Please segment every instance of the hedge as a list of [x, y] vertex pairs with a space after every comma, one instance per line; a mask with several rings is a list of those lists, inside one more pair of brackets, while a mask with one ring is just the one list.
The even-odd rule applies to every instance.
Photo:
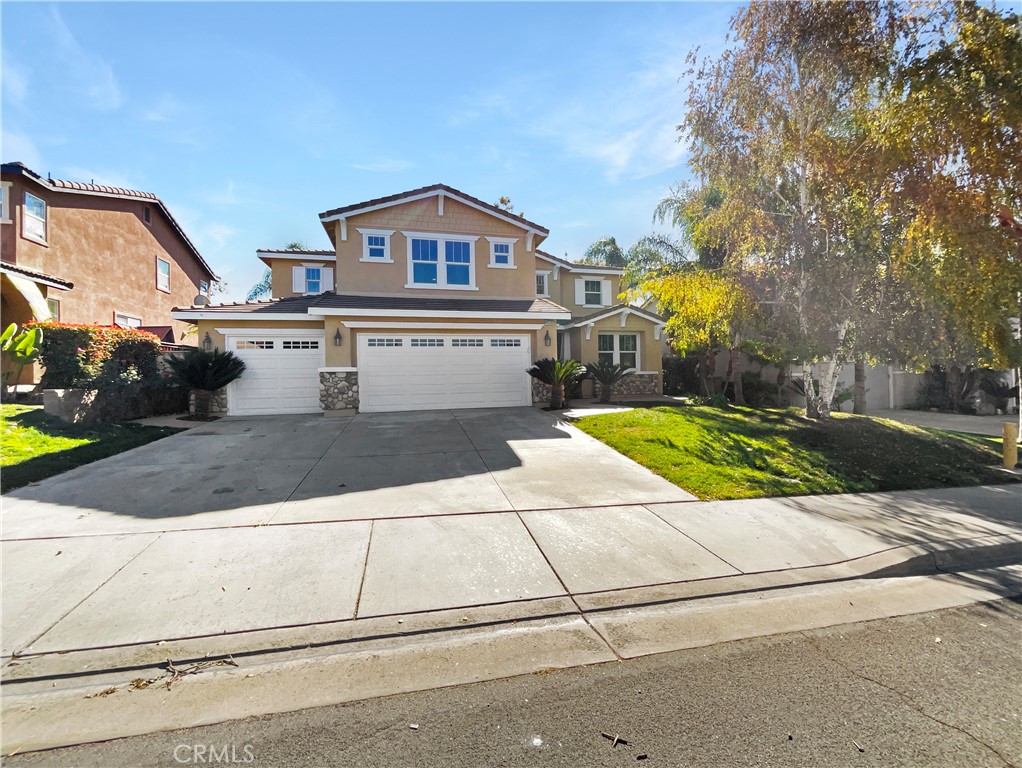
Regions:
[[158, 374], [157, 360], [160, 352], [159, 338], [149, 332], [101, 325], [44, 322], [28, 324], [28, 328], [39, 327], [43, 332], [40, 361], [44, 368], [41, 383], [42, 388], [110, 388], [118, 385], [157, 380]]

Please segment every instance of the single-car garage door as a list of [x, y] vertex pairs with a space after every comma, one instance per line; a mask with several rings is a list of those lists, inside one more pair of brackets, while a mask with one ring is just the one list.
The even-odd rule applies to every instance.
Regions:
[[531, 364], [530, 338], [527, 334], [491, 335], [405, 334], [398, 335], [363, 333], [358, 340], [359, 409], [364, 412], [523, 406], [531, 404], [530, 378], [526, 372]]
[[324, 338], [323, 331], [283, 334], [276, 330], [272, 332], [247, 331], [244, 335], [226, 335], [226, 346], [247, 364], [243, 376], [228, 386], [228, 411], [230, 415], [251, 415], [311, 413], [320, 411], [319, 376], [318, 369], [324, 365]]

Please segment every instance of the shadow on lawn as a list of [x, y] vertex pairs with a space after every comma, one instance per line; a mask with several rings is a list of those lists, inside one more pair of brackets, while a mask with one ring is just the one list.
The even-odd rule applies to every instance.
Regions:
[[111, 423], [69, 424], [45, 413], [42, 409], [32, 409], [4, 417], [6, 422], [25, 429], [31, 429], [48, 438], [61, 438], [91, 441], [86, 443], [37, 455], [4, 467], [0, 476], [0, 492], [4, 493], [86, 464], [144, 445], [183, 430], [163, 427], [151, 427], [129, 423], [121, 424]]
[[666, 437], [659, 440], [666, 448], [688, 451], [707, 464], [742, 472], [742, 483], [767, 495], [799, 495], [809, 493], [867, 492], [978, 485], [1010, 481], [999, 468], [1000, 455], [985, 438], [929, 430], [868, 417], [839, 414], [825, 421], [809, 420], [796, 410], [769, 410], [660, 407], [655, 410], [666, 412], [684, 410], [686, 417], [699, 424], [709, 435], [699, 439], [696, 445], [680, 446]]

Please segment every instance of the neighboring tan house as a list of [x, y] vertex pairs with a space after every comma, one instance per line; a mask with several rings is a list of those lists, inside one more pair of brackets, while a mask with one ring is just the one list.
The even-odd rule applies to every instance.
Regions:
[[150, 329], [166, 342], [179, 343], [190, 324], [170, 317], [173, 307], [191, 303], [196, 295], [208, 295], [211, 283], [218, 279], [162, 201], [151, 193], [41, 177], [20, 163], [2, 164], [2, 214], [0, 218], [0, 273], [3, 325], [50, 319], [65, 323], [99, 324]]
[[[554, 356], [567, 345], [596, 354], [601, 330], [614, 335], [612, 355], [629, 362], [631, 340], [617, 341], [618, 335], [636, 330], [637, 366], [642, 370], [647, 340], [653, 338], [663, 320], [644, 319], [633, 312], [624, 316], [612, 305], [620, 271], [598, 275], [607, 285], [598, 307], [589, 306], [584, 292], [576, 314], [546, 294], [570, 281], [569, 274], [586, 275], [585, 268], [542, 256], [536, 249], [547, 237], [548, 229], [442, 184], [338, 208], [320, 214], [321, 223], [336, 247], [333, 251], [259, 250], [258, 257], [272, 269], [273, 299], [242, 304], [193, 306], [174, 311], [173, 318], [197, 323], [202, 345], [230, 350], [246, 360], [246, 374], [228, 387], [219, 409], [233, 415], [332, 412], [355, 408], [368, 412], [530, 405], [535, 389], [526, 371], [535, 359]], [[660, 390], [659, 364], [647, 376], [652, 390]]]

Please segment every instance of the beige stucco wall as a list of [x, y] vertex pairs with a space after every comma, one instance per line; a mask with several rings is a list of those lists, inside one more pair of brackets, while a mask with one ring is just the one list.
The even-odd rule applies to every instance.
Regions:
[[596, 322], [588, 340], [584, 328], [576, 328], [566, 331], [570, 338], [570, 358], [585, 364], [598, 361], [598, 334], [603, 333], [634, 333], [638, 335], [639, 362], [638, 367], [641, 372], [656, 372], [658, 376], [658, 384], [662, 391], [662, 358], [660, 341], [655, 338], [654, 323], [635, 314], [629, 315], [622, 328], [619, 315]]
[[[535, 296], [536, 247], [542, 242], [543, 236], [535, 235], [532, 252], [526, 250], [526, 230], [446, 197], [442, 216], [438, 214], [437, 198], [433, 197], [349, 217], [347, 221], [347, 240], [341, 240], [340, 224], [335, 221], [333, 235], [337, 248], [336, 280], [338, 293], [393, 294], [432, 297], [447, 295], [463, 298], [523, 298]], [[478, 290], [405, 288], [409, 281], [409, 240], [403, 235], [404, 231], [437, 234], [455, 234], [479, 236], [474, 245], [475, 285]], [[363, 235], [358, 232], [359, 228], [393, 230], [390, 240], [390, 256], [394, 263], [369, 263], [360, 261], [363, 255]], [[489, 267], [490, 245], [485, 236], [518, 238], [512, 247], [515, 269]]]
[[[224, 335], [215, 329], [220, 328], [249, 328], [253, 330], [265, 328], [323, 328], [325, 337], [325, 366], [330, 367], [357, 367], [358, 334], [401, 334], [420, 333], [424, 335], [474, 332], [488, 336], [521, 333], [513, 328], [494, 329], [479, 328], [481, 324], [520, 325], [526, 326], [544, 323], [540, 330], [530, 331], [533, 359], [555, 355], [556, 325], [554, 321], [527, 320], [519, 322], [498, 320], [465, 319], [461, 318], [447, 319], [432, 318], [427, 320], [430, 324], [443, 324], [440, 328], [429, 327], [418, 330], [413, 327], [405, 328], [389, 328], [382, 326], [370, 328], [349, 328], [342, 325], [345, 320], [352, 322], [405, 323], [411, 322], [408, 317], [389, 317], [373, 318], [328, 316], [325, 320], [303, 321], [274, 321], [265, 317], [251, 320], [198, 320], [198, 333], [196, 343], [200, 345], [207, 331], [215, 348], [225, 349]], [[339, 328], [343, 343], [338, 347], [334, 342], [334, 335]], [[550, 333], [551, 345], [546, 348], [544, 338], [546, 332]]]
[[[293, 291], [293, 266], [316, 266], [322, 268], [334, 268], [335, 264], [332, 260], [326, 261], [311, 255], [309, 257], [300, 259], [269, 259], [271, 272], [271, 298], [281, 298], [302, 295]], [[333, 286], [325, 286], [323, 290], [333, 290]]]
[[598, 311], [599, 307], [589, 307], [577, 304], [575, 300], [575, 283], [576, 279], [595, 280], [610, 280], [610, 303], [606, 306], [611, 306], [622, 303], [618, 295], [620, 291], [620, 275], [595, 274], [585, 273], [575, 270], [569, 271], [563, 268], [559, 268], [555, 280], [553, 265], [539, 258], [536, 268], [538, 272], [549, 272], [548, 279], [548, 288], [550, 300], [568, 309], [574, 317], [587, 315]]

